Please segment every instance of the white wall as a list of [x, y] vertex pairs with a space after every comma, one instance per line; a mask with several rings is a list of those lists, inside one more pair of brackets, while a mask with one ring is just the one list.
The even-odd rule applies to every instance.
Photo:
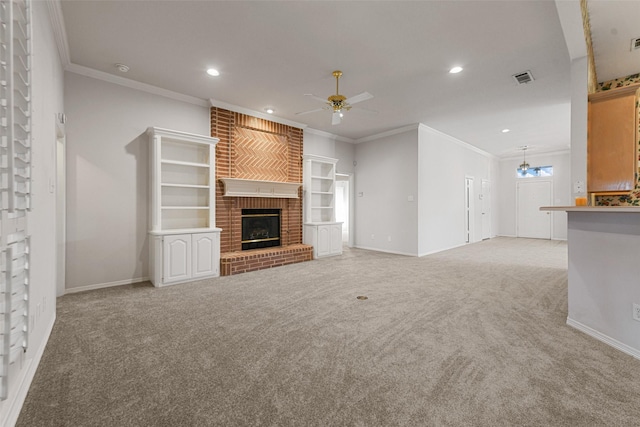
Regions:
[[[491, 211], [493, 225], [497, 224], [499, 212], [495, 209], [498, 193], [494, 175], [497, 169], [497, 159], [489, 154], [481, 152], [465, 143], [421, 124], [419, 130], [419, 254], [423, 255], [444, 250], [465, 244], [465, 177], [473, 178], [474, 183], [473, 206], [473, 231], [472, 242], [482, 241], [482, 202], [480, 198], [483, 178], [490, 181], [492, 189], [492, 200], [494, 207]], [[490, 233], [495, 236], [495, 225]]]
[[354, 172], [354, 167], [353, 162], [355, 159], [355, 144], [339, 140], [335, 136], [316, 130], [308, 128], [304, 129], [303, 140], [303, 154], [311, 154], [338, 159], [335, 172], [343, 174], [349, 174]]
[[[579, 181], [584, 183], [586, 191], [587, 173], [587, 133], [588, 91], [587, 86], [588, 77], [587, 72], [588, 66], [587, 56], [582, 58], [574, 59], [571, 64], [571, 181], [572, 201], [578, 194], [573, 192], [575, 183]], [[568, 205], [573, 205], [573, 203], [568, 203]]]
[[49, 189], [49, 182], [55, 183], [56, 113], [63, 112], [63, 74], [50, 22], [46, 3], [33, 1], [33, 59], [32, 73], [33, 89], [32, 93], [33, 109], [32, 123], [33, 127], [32, 164], [32, 210], [28, 215], [28, 229], [31, 236], [29, 303], [30, 316], [28, 349], [22, 360], [11, 366], [8, 399], [0, 403], [0, 425], [14, 425], [45, 346], [55, 319], [56, 295], [55, 276], [56, 278], [55, 189]]
[[640, 251], [640, 224], [637, 213], [603, 212], [569, 212], [569, 236], [568, 289], [568, 311], [567, 324], [576, 328], [608, 344], [640, 359], [640, 322], [633, 319], [633, 304], [640, 304], [640, 288], [638, 284], [638, 274], [636, 268]]
[[488, 179], [492, 187], [492, 217], [491, 236], [495, 236], [499, 221], [497, 176], [499, 168], [497, 158], [452, 137], [420, 124], [393, 133], [370, 138], [355, 145], [337, 140], [333, 137], [314, 130], [305, 130], [304, 153], [320, 155], [339, 159], [337, 169], [339, 173], [355, 173], [355, 217], [354, 221], [355, 247], [417, 256], [440, 251], [465, 244], [465, 177], [474, 177], [474, 242], [482, 240], [482, 214], [480, 197], [482, 180]]
[[171, 99], [107, 82], [67, 72], [65, 76], [65, 108], [67, 116], [67, 239], [66, 284], [67, 291], [116, 284], [131, 283], [148, 278], [148, 139], [145, 132], [150, 125], [210, 136], [209, 108]]
[[[418, 255], [418, 132], [417, 127], [411, 130], [356, 145], [355, 190], [355, 247], [411, 255]], [[408, 201], [408, 196], [413, 196], [413, 201]]]
[[[516, 184], [518, 180], [516, 176], [516, 170], [522, 162], [522, 157], [500, 159], [500, 180], [498, 184], [500, 196], [499, 204], [500, 220], [498, 234], [502, 236], [517, 236]], [[553, 205], [558, 206], [572, 205], [571, 184], [571, 155], [569, 151], [565, 152], [534, 155], [527, 155], [527, 160], [532, 166], [554, 166], [554, 174], [552, 178], [552, 189]], [[567, 214], [563, 212], [551, 212], [552, 218], [552, 231], [551, 238], [563, 240], [567, 238]]]

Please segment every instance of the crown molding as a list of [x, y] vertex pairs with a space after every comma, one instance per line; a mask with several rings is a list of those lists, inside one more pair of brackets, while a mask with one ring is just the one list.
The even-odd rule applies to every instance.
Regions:
[[498, 159], [498, 157], [490, 153], [479, 148], [464, 141], [458, 139], [441, 131], [435, 129], [421, 123], [417, 125], [421, 129], [426, 130], [432, 133], [437, 134], [462, 147], [486, 157], [492, 159]]
[[311, 128], [305, 128], [305, 133], [308, 133], [324, 137], [328, 139], [344, 142], [353, 144], [357, 141], [355, 139], [349, 138], [333, 134], [323, 131]]
[[53, 33], [61, 62], [64, 69], [68, 67], [71, 62], [70, 59], [70, 53], [65, 24], [64, 23], [64, 18], [62, 13], [60, 0], [47, 0], [46, 2], [48, 10]]
[[354, 143], [359, 144], [359, 143], [368, 142], [382, 138], [418, 129], [420, 124], [413, 124], [398, 128], [388, 131], [373, 135], [361, 138], [355, 140]]
[[254, 110], [217, 100], [211, 98], [209, 100], [210, 106], [220, 108], [239, 113], [259, 118], [273, 122], [282, 124], [293, 127], [302, 129], [306, 129], [308, 125], [301, 123], [297, 122], [288, 120], [262, 112]]
[[[560, 155], [571, 154], [571, 150], [563, 148], [564, 149], [552, 149], [541, 151], [536, 151], [535, 153], [531, 154], [532, 149], [528, 148], [526, 155], [527, 159], [540, 157], [552, 155]], [[519, 150], [519, 152], [515, 154], [511, 154], [504, 156], [499, 157], [499, 161], [516, 160], [521, 160], [523, 157], [522, 150]]]
[[137, 81], [114, 75], [87, 67], [71, 63], [66, 69], [66, 71], [119, 85], [153, 94], [203, 107], [208, 107], [209, 105], [205, 99], [190, 96], [175, 92], [155, 86]]

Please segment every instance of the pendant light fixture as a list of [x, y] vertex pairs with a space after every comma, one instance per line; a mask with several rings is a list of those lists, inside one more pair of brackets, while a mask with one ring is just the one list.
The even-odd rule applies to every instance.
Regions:
[[526, 162], [526, 151], [528, 147], [529, 146], [524, 146], [522, 147], [523, 153], [523, 161], [519, 166], [519, 168], [522, 174], [524, 175], [529, 168], [530, 167], [529, 163]]

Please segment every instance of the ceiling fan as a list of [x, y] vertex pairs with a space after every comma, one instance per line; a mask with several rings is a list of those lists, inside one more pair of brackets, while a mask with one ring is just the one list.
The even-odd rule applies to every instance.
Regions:
[[344, 112], [350, 110], [354, 104], [373, 98], [373, 95], [367, 92], [364, 92], [354, 96], [347, 98], [339, 93], [339, 78], [343, 75], [342, 71], [336, 70], [332, 74], [336, 79], [336, 94], [332, 95], [325, 99], [312, 94], [305, 94], [305, 96], [309, 96], [326, 104], [324, 107], [296, 113], [296, 115], [302, 115], [316, 112], [324, 110], [332, 110], [332, 125], [340, 124]]

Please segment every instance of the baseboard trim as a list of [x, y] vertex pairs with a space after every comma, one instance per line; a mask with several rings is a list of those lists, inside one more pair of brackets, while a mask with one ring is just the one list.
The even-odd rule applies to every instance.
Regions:
[[396, 251], [386, 250], [377, 248], [373, 248], [364, 246], [355, 245], [354, 248], [373, 251], [399, 255], [415, 257], [418, 255], [412, 253], [408, 253]]
[[419, 254], [418, 256], [421, 257], [430, 255], [457, 248], [467, 245], [468, 244], [477, 243], [479, 242], [474, 242], [470, 243], [464, 243], [456, 245], [446, 248], [440, 249]]
[[104, 283], [83, 286], [65, 289], [65, 295], [68, 294], [86, 291], [99, 289], [118, 286], [137, 283], [151, 280], [147, 277], [142, 277], [140, 278], [136, 278]]
[[26, 364], [23, 377], [17, 392], [4, 421], [3, 426], [13, 426], [17, 423], [21, 410], [38, 367], [51, 334], [56, 318], [55, 312], [53, 317], [45, 332], [45, 336], [33, 357], [26, 362]]
[[566, 324], [616, 349], [632, 356], [636, 358], [636, 359], [640, 359], [640, 350], [627, 345], [585, 325], [568, 317]]

